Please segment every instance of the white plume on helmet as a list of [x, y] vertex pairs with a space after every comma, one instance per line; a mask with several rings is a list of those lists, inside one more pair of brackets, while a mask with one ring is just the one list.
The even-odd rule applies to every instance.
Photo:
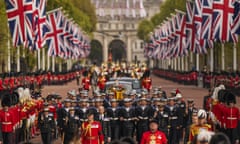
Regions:
[[214, 100], [218, 100], [218, 92], [221, 90], [225, 90], [225, 86], [221, 84], [222, 85], [220, 85], [214, 89], [212, 97]]
[[207, 114], [205, 110], [201, 109], [199, 109], [198, 114], [197, 113], [198, 118], [207, 118]]

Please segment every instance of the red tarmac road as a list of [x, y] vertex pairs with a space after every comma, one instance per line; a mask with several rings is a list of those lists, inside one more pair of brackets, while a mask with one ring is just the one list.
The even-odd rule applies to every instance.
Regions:
[[[190, 99], [188, 98], [194, 99], [195, 105], [197, 108], [201, 108], [202, 106], [203, 100], [203, 96], [207, 95], [208, 94], [208, 90], [203, 88], [200, 88], [196, 86], [181, 85], [177, 83], [160, 78], [156, 76], [152, 75], [153, 87], [162, 86], [162, 89], [166, 91], [167, 96], [169, 96], [171, 91], [174, 89], [178, 88], [180, 91], [185, 100]], [[65, 97], [68, 91], [73, 89], [77, 90], [78, 86], [76, 85], [76, 81], [74, 81], [62, 86], [44, 86], [43, 90], [42, 91], [43, 96], [47, 96], [50, 93], [57, 93], [61, 95], [63, 97]], [[38, 136], [30, 141], [34, 144], [41, 144], [41, 140], [40, 136]], [[237, 106], [240, 107], [240, 97], [238, 97], [237, 100]], [[62, 143], [58, 139], [55, 143], [55, 144], [59, 144]]]

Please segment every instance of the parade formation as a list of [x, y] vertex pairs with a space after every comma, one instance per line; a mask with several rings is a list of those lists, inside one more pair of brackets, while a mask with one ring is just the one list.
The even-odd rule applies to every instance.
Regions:
[[[71, 143], [96, 144], [110, 143], [127, 137], [131, 138], [137, 143], [146, 144], [150, 143], [163, 144], [191, 143], [205, 132], [206, 135], [202, 137], [200, 141], [209, 142], [212, 135], [216, 132], [222, 132], [226, 134], [230, 140], [232, 144], [239, 143], [239, 109], [235, 106], [236, 102], [236, 97], [222, 85], [218, 85], [213, 89], [209, 91], [209, 95], [204, 98], [204, 103], [203, 108], [197, 109], [194, 105], [194, 99], [190, 99], [184, 100], [180, 89], [175, 89], [171, 91], [171, 95], [167, 95], [162, 86], [152, 87], [152, 80], [150, 75], [150, 71], [145, 64], [138, 66], [134, 65], [124, 68], [119, 64], [108, 68], [104, 63], [100, 68], [94, 64], [79, 71], [73, 71], [65, 74], [61, 74], [63, 78], [70, 78], [68, 79], [60, 79], [52, 83], [53, 79], [48, 80], [48, 75], [39, 74], [43, 81], [39, 86], [37, 79], [33, 84], [21, 85], [17, 86], [12, 89], [4, 89], [1, 94], [2, 104], [2, 109], [0, 113], [1, 131], [2, 135], [1, 139], [4, 144], [11, 144], [23, 142], [29, 142], [31, 138], [40, 133], [42, 139], [42, 143], [47, 144], [53, 143], [57, 139], [61, 139], [62, 143], [67, 144]], [[65, 97], [57, 94], [50, 94], [46, 96], [41, 96], [41, 86], [59, 83], [64, 83], [71, 80], [76, 80], [79, 90], [69, 90]], [[140, 81], [141, 87], [141, 91], [137, 91], [133, 88], [129, 91], [119, 82], [123, 77], [136, 78]], [[115, 83], [109, 90], [104, 88], [105, 84], [113, 78]], [[118, 97], [120, 92], [123, 97]], [[36, 95], [36, 88], [39, 93]], [[3, 83], [2, 87], [7, 87]], [[97, 79], [94, 77], [96, 72]], [[14, 84], [17, 82], [15, 77]]]
[[[0, 104], [0, 144], [29, 144], [37, 137], [42, 144], [168, 144], [240, 144], [240, 115], [238, 103], [240, 94], [239, 53], [237, 49], [239, 45], [240, 23], [240, 0], [187, 0], [181, 1], [165, 0], [55, 0], [5, 0], [4, 2], [0, 1], [0, 28]], [[208, 90], [208, 95], [202, 95], [203, 106], [196, 106], [199, 102], [194, 93], [188, 96], [181, 90], [188, 85], [191, 89]], [[183, 86], [173, 88], [169, 94], [166, 89], [166, 82], [153, 84], [158, 79], [166, 79]], [[57, 92], [73, 83], [74, 87], [69, 88], [66, 93], [57, 94]], [[48, 94], [42, 93], [45, 88], [51, 87], [56, 86], [54, 90], [49, 90]], [[230, 52], [232, 57], [230, 61]]]

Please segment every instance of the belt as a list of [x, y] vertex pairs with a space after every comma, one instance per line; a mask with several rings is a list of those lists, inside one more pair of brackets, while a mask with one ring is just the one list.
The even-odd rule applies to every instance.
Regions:
[[91, 136], [89, 137], [84, 137], [89, 140], [95, 140], [99, 138], [96, 136]]
[[12, 122], [2, 122], [3, 125], [7, 125], [12, 124]]
[[118, 120], [120, 118], [110, 118], [110, 120]]
[[80, 119], [80, 121], [84, 121], [83, 122], [87, 121], [87, 119]]
[[146, 120], [150, 118], [146, 117], [139, 116], [138, 118], [142, 120]]
[[132, 118], [126, 118], [128, 119], [123, 119], [123, 121], [132, 121], [134, 119]]
[[169, 117], [170, 120], [174, 120], [179, 118], [178, 117]]
[[232, 120], [238, 119], [235, 117], [227, 117], [227, 119]]

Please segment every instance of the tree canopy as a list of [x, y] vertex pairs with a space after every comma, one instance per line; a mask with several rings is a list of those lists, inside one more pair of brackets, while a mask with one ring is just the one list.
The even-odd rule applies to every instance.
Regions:
[[181, 10], [184, 11], [186, 10], [186, 0], [165, 0], [165, 2], [160, 4], [160, 12], [156, 14], [152, 17], [150, 21], [144, 20], [139, 24], [138, 31], [138, 37], [143, 40], [148, 40], [149, 32], [153, 31], [154, 27], [158, 26], [159, 25], [168, 17], [170, 17], [171, 13], [175, 13], [175, 9]]

